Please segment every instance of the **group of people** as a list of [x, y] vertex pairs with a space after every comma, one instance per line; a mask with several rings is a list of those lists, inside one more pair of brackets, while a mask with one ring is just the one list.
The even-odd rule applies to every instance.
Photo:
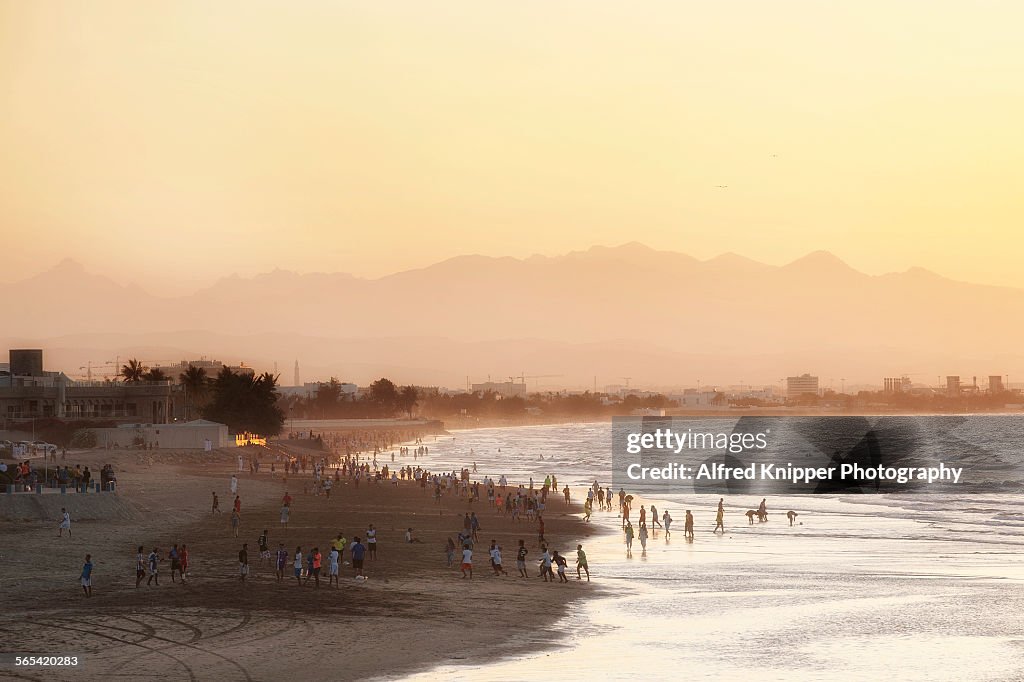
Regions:
[[[537, 576], [543, 578], [545, 582], [555, 582], [555, 573], [557, 570], [558, 582], [565, 583], [570, 582], [566, 576], [567, 560], [558, 550], [552, 550], [542, 543], [538, 565], [540, 570]], [[462, 544], [460, 569], [463, 579], [473, 579], [473, 561], [475, 537], [460, 532], [459, 539]], [[504, 567], [502, 555], [503, 548], [492, 538], [488, 552], [491, 570], [495, 576], [505, 576], [509, 574]], [[529, 552], [523, 539], [519, 539], [516, 551], [516, 564], [519, 578], [529, 578], [526, 561]], [[582, 544], [578, 544], [576, 562], [577, 580], [581, 580], [584, 572], [590, 582], [589, 565]], [[449, 567], [452, 567], [456, 549], [455, 541], [449, 535], [445, 549]]]

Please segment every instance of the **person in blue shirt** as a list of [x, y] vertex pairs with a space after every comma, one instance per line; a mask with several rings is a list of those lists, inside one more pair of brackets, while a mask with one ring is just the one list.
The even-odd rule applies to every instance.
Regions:
[[363, 576], [363, 560], [366, 548], [360, 541], [360, 537], [354, 537], [354, 541], [350, 548], [353, 568], [356, 576]]
[[80, 577], [82, 587], [87, 598], [92, 596], [91, 573], [93, 569], [93, 565], [91, 561], [91, 555], [87, 554], [85, 560]]

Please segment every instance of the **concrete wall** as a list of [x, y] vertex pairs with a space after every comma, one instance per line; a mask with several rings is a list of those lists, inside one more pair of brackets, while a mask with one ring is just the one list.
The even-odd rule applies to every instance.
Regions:
[[141, 437], [146, 447], [165, 449], [204, 449], [208, 439], [212, 448], [222, 448], [234, 445], [234, 440], [230, 439], [227, 426], [210, 422], [190, 422], [183, 424], [146, 424], [135, 426], [125, 426], [114, 428], [102, 428], [92, 429], [97, 438], [97, 446], [101, 448], [112, 447], [127, 448], [138, 447], [135, 443], [136, 438]]

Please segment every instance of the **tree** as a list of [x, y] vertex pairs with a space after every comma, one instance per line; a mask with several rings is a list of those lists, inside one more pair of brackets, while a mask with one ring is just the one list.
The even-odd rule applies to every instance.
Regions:
[[179, 383], [184, 386], [186, 394], [186, 420], [191, 419], [192, 411], [204, 401], [208, 392], [208, 377], [205, 369], [190, 364], [186, 370], [179, 375]]
[[125, 383], [140, 383], [143, 379], [144, 374], [148, 370], [138, 360], [133, 358], [126, 364], [122, 367], [120, 372]]
[[401, 388], [398, 397], [397, 404], [408, 416], [411, 420], [413, 410], [418, 402], [419, 396], [418, 389], [410, 384]]
[[284, 413], [278, 405], [277, 377], [267, 372], [258, 376], [250, 374], [236, 374], [225, 366], [212, 383], [211, 390], [213, 396], [202, 412], [205, 417], [226, 424], [235, 433], [247, 432], [264, 436], [274, 436], [281, 432], [285, 418]]
[[399, 393], [395, 384], [387, 378], [381, 378], [371, 384], [369, 390], [369, 400], [379, 409], [382, 414], [389, 416], [395, 412], [398, 404]]
[[318, 412], [321, 418], [336, 416], [335, 415], [342, 392], [341, 385], [337, 378], [331, 377], [329, 382], [319, 384], [314, 401], [315, 408]]
[[160, 382], [169, 380], [169, 378], [163, 370], [158, 368], [151, 368], [142, 377], [143, 380], [149, 382]]

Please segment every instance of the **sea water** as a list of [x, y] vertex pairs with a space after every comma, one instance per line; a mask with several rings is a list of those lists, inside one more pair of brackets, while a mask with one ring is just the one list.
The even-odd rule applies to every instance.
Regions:
[[[756, 508], [761, 498], [726, 498], [726, 534], [712, 534], [717, 496], [667, 494], [638, 500], [674, 517], [672, 537], [655, 528], [645, 553], [636, 539], [627, 557], [618, 513], [595, 511], [591, 521], [605, 532], [585, 541], [593, 580], [605, 589], [603, 598], [578, 600], [550, 629], [510, 628], [510, 638], [536, 645], [537, 653], [495, 662], [471, 657], [463, 664], [436, 669], [422, 676], [480, 674], [491, 680], [612, 678], [710, 680], [1024, 680], [1024, 511], [1018, 494], [989, 492], [976, 494], [810, 495], [768, 498], [769, 522], [749, 525], [743, 511]], [[437, 472], [477, 464], [476, 478], [506, 476], [515, 483], [557, 475], [559, 487], [569, 484], [577, 501], [594, 480], [611, 486], [610, 424], [572, 424], [462, 431], [434, 442], [422, 463]], [[1022, 420], [1012, 417], [977, 417], [960, 428], [977, 431], [972, 454], [993, 480], [1015, 488], [1023, 478], [1017, 435]], [[544, 590], [584, 589], [577, 585], [546, 584], [537, 579], [529, 597], [542, 603]], [[684, 541], [681, 523], [687, 508], [694, 512], [696, 539]], [[574, 560], [574, 538], [553, 546]], [[800, 514], [792, 527], [784, 515], [790, 509]], [[534, 529], [524, 522], [524, 536]]]

